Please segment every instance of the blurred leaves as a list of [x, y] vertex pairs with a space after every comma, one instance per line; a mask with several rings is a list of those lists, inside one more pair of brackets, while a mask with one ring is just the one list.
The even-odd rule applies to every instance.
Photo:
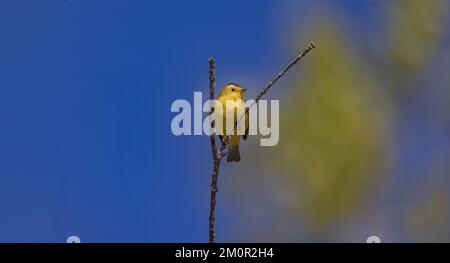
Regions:
[[293, 209], [300, 209], [303, 220], [307, 220], [312, 228], [318, 231], [340, 217], [349, 217], [360, 204], [368, 199], [373, 190], [383, 178], [384, 170], [387, 162], [385, 149], [388, 108], [376, 107], [383, 104], [379, 99], [380, 85], [361, 62], [357, 60], [350, 44], [338, 30], [331, 25], [324, 25], [316, 29], [313, 38], [321, 45], [307, 61], [308, 65], [290, 90], [289, 108], [284, 110], [282, 115], [280, 153], [278, 157], [283, 165], [276, 168], [286, 170], [288, 174], [295, 177], [296, 187], [299, 189], [297, 199], [299, 206]]
[[392, 1], [391, 13], [389, 25], [390, 29], [391, 49], [392, 60], [402, 74], [414, 74], [421, 69], [434, 53], [441, 37], [442, 37], [443, 27], [446, 26], [443, 19], [448, 9], [448, 0], [442, 0], [426, 1], [418, 0], [411, 0], [407, 1]]
[[450, 228], [449, 224], [450, 216], [450, 205], [448, 191], [439, 185], [435, 185], [432, 189], [426, 193], [424, 200], [414, 205], [407, 211], [405, 219], [405, 224], [410, 235], [410, 240], [414, 240], [416, 242], [449, 242], [450, 238]]
[[450, 178], [449, 174], [450, 168], [448, 160], [450, 152], [448, 149], [443, 149], [437, 152], [431, 162], [425, 170], [426, 175], [429, 179], [419, 184], [415, 185], [416, 189], [409, 191], [409, 195], [406, 195], [407, 199], [401, 209], [403, 217], [401, 223], [407, 235], [408, 240], [416, 242], [450, 242]]
[[[445, 88], [435, 90], [449, 90], [448, 74], [442, 74], [446, 69], [432, 70], [432, 60], [444, 45], [443, 39], [449, 27], [443, 22], [448, 12], [448, 0], [427, 1], [412, 0], [383, 2], [387, 8], [379, 19], [387, 18], [387, 25], [377, 29], [386, 32], [385, 46], [373, 46], [360, 39], [348, 25], [335, 19], [341, 15], [319, 9], [309, 21], [300, 21], [307, 26], [308, 37], [303, 36], [294, 52], [302, 49], [305, 43], [314, 40], [318, 46], [305, 60], [297, 76], [290, 72], [289, 78], [293, 81], [280, 89], [285, 94], [281, 99], [280, 141], [278, 146], [269, 149], [258, 146], [258, 141], [247, 141], [255, 148], [243, 150], [249, 152], [238, 172], [240, 176], [234, 180], [238, 190], [248, 199], [243, 210], [247, 218], [252, 212], [253, 207], [260, 207], [258, 216], [252, 218], [252, 229], [265, 229], [258, 232], [254, 230], [248, 234], [268, 241], [283, 237], [297, 241], [316, 241], [333, 240], [342, 228], [351, 229], [354, 223], [367, 227], [357, 219], [378, 216], [381, 222], [387, 222], [382, 231], [386, 233], [393, 229], [407, 229], [393, 233], [393, 241], [401, 239], [401, 235], [415, 235], [415, 240], [448, 240], [450, 225], [450, 202], [448, 185], [442, 189], [438, 183], [427, 189], [419, 203], [414, 202], [415, 193], [408, 190], [417, 191], [404, 165], [415, 167], [421, 153], [418, 145], [428, 145], [420, 132], [412, 133], [406, 142], [415, 144], [404, 147], [399, 131], [425, 123], [421, 118], [438, 118], [421, 112], [419, 100], [430, 89], [422, 83], [438, 83]], [[388, 92], [392, 88], [409, 91], [411, 87], [420, 88], [424, 92], [411, 94], [410, 100], [397, 100], [400, 93]], [[278, 213], [274, 214], [266, 212], [263, 220], [261, 210], [275, 200]], [[420, 83], [417, 79], [426, 77], [427, 72], [433, 72], [434, 81]], [[395, 218], [389, 218], [389, 209], [402, 210]], [[433, 176], [424, 173], [417, 175], [435, 183]], [[449, 142], [448, 138], [428, 139], [429, 142]], [[446, 134], [432, 129], [423, 129], [433, 134]], [[448, 61], [441, 61], [441, 65], [447, 65]], [[414, 153], [404, 152], [413, 149]], [[380, 207], [387, 210], [378, 211]], [[366, 234], [357, 232], [358, 236]], [[415, 145], [420, 140], [421, 144]]]

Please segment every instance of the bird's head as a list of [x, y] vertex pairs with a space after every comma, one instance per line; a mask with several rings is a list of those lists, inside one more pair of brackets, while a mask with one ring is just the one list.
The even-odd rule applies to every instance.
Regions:
[[224, 97], [231, 100], [239, 100], [239, 99], [243, 100], [244, 98], [244, 93], [247, 89], [242, 88], [242, 87], [237, 84], [233, 83], [229, 83], [223, 88], [219, 96], [221, 97], [225, 96]]

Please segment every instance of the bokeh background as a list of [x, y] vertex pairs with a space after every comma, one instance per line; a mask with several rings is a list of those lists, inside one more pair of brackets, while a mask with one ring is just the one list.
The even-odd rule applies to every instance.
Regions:
[[217, 213], [217, 242], [364, 242], [368, 236], [377, 235], [384, 242], [450, 242], [450, 38], [450, 3], [445, 0], [424, 1], [418, 0], [315, 0], [194, 1], [54, 0], [4, 0], [0, 5], [0, 242], [64, 242], [69, 235], [78, 235], [82, 242], [206, 242], [208, 235], [209, 191], [212, 164], [208, 136], [172, 136], [170, 123], [175, 114], [170, 112], [171, 103], [178, 98], [193, 101], [193, 91], [208, 92], [208, 57], [216, 57], [218, 87], [233, 81], [249, 89], [247, 98], [252, 98], [288, 62], [312, 40], [319, 46], [270, 91], [267, 99], [280, 99], [280, 141], [276, 147], [259, 147], [259, 137], [252, 137], [241, 145], [242, 162], [235, 164], [223, 164], [220, 174]]

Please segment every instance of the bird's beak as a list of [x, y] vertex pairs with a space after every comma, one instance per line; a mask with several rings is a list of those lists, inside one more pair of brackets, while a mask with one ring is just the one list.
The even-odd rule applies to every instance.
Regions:
[[242, 93], [243, 93], [248, 90], [244, 88], [242, 89]]

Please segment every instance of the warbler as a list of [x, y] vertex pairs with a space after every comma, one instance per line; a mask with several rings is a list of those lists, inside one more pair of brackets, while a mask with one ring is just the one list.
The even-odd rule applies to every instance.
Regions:
[[[239, 148], [240, 135], [238, 133], [239, 128], [234, 126], [237, 120], [240, 122], [245, 121], [244, 125], [245, 131], [243, 135], [243, 140], [247, 139], [248, 133], [249, 121], [244, 102], [244, 94], [246, 90], [237, 84], [233, 83], [228, 83], [221, 91], [214, 105], [215, 111], [215, 119], [223, 117], [221, 125], [216, 125], [216, 129], [219, 131], [221, 141], [225, 135], [233, 129], [231, 136], [228, 141], [227, 162], [239, 162], [241, 159]], [[228, 120], [228, 122], [233, 123], [233, 127], [227, 127], [227, 119], [232, 117], [233, 121]], [[231, 106], [232, 108], [227, 109], [227, 106]], [[245, 113], [245, 117], [241, 116]], [[220, 105], [216, 102], [220, 102]], [[240, 116], [237, 116], [239, 112]]]

